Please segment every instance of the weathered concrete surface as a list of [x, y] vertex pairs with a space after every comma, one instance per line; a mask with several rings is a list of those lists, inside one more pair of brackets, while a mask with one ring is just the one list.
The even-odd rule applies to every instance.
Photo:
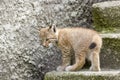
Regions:
[[[54, 49], [47, 49], [41, 47], [43, 46], [40, 46], [39, 39], [39, 34], [37, 30], [34, 28], [39, 28], [37, 27], [37, 23], [36, 14], [37, 16], [41, 12], [41, 6], [40, 1], [42, 0], [0, 0], [0, 80], [38, 80], [36, 79], [42, 80], [44, 73], [50, 70], [54, 70], [57, 65], [59, 62], [60, 64], [60, 55], [58, 55], [58, 50]], [[54, 65], [55, 63], [56, 65]]]
[[99, 35], [103, 38], [107, 38], [116, 39], [120, 39], [120, 33], [104, 33]]
[[45, 79], [43, 80], [120, 80], [120, 70], [118, 71], [103, 71], [97, 72], [85, 71], [71, 72], [58, 72], [52, 71], [54, 72], [49, 72], [45, 75]]
[[93, 4], [92, 9], [93, 18], [94, 24], [96, 30], [104, 33], [107, 32], [115, 32], [119, 33], [120, 31], [120, 1], [119, 0], [117, 1], [108, 1], [99, 3]]
[[108, 33], [110, 34], [101, 34], [101, 35], [103, 38], [103, 44], [102, 49], [100, 54], [101, 64], [101, 68], [110, 69], [120, 69], [120, 34], [112, 34]]

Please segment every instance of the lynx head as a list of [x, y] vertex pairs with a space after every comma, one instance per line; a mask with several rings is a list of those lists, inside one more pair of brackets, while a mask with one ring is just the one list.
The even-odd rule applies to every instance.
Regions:
[[40, 42], [42, 46], [47, 47], [53, 47], [53, 45], [55, 45], [57, 41], [56, 34], [55, 36], [56, 28], [55, 26], [48, 26], [50, 27], [42, 28], [40, 30]]

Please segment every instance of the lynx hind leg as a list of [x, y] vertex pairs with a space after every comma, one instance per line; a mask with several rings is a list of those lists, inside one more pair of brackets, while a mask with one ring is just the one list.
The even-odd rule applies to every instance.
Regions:
[[64, 71], [65, 67], [63, 66], [58, 66], [57, 69], [57, 71]]
[[66, 48], [65, 48], [63, 49], [62, 50], [62, 64], [61, 65], [57, 67], [57, 71], [64, 71], [67, 66], [70, 65], [71, 61], [71, 57], [70, 50]]
[[100, 61], [99, 56], [100, 50], [98, 49], [93, 50], [90, 54], [90, 58], [89, 58], [91, 62], [91, 65], [90, 70], [93, 71], [100, 71]]
[[100, 62], [99, 55], [100, 57], [99, 53], [100, 55], [100, 51], [102, 44], [102, 38], [100, 36], [96, 35], [95, 37], [94, 35], [91, 45], [89, 47], [91, 54], [90, 52], [89, 58], [91, 62], [91, 65], [90, 70], [95, 71], [100, 71]]
[[71, 65], [72, 66], [67, 66], [65, 70], [68, 71], [76, 71], [82, 68], [85, 63], [85, 57], [84, 53], [80, 53], [79, 55], [75, 55], [75, 64]]

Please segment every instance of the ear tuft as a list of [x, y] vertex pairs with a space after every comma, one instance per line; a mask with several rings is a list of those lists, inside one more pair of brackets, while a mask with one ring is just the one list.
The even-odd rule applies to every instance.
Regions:
[[56, 30], [56, 25], [53, 24], [52, 26], [49, 26], [49, 30], [53, 31], [55, 34]]
[[52, 25], [50, 25], [49, 28], [50, 30], [52, 27]]
[[54, 24], [52, 26], [54, 34], [56, 31], [56, 25]]
[[53, 25], [53, 32], [56, 32], [56, 25]]

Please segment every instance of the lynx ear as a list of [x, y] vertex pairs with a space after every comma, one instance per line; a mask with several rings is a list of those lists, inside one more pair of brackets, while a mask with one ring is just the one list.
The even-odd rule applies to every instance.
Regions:
[[52, 25], [50, 25], [49, 28], [50, 30], [52, 27]]
[[42, 31], [40, 30], [45, 27], [39, 26], [37, 26], [39, 27], [38, 30], [38, 31]]
[[49, 30], [53, 31], [55, 34], [56, 30], [56, 25], [51, 25], [53, 26], [49, 26]]

